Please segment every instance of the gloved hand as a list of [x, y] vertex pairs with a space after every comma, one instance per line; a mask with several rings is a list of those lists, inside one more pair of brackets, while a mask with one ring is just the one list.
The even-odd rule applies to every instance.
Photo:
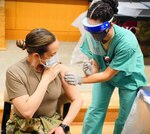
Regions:
[[86, 76], [87, 75], [88, 76], [92, 74], [93, 72], [93, 59], [89, 60], [91, 61], [85, 61], [83, 64], [83, 65], [82, 69]]
[[72, 74], [65, 74], [64, 78], [66, 82], [70, 85], [77, 85], [77, 84], [81, 85], [82, 83], [82, 77], [78, 75]]

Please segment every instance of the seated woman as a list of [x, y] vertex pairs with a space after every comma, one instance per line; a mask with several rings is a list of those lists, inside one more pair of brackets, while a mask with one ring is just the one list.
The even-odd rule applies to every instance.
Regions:
[[[9, 97], [13, 104], [14, 108], [14, 113], [12, 117], [8, 120], [6, 128], [6, 134], [27, 134], [32, 133], [45, 134], [49, 133], [50, 134], [54, 133], [57, 134], [66, 134], [70, 133], [69, 130], [69, 126], [74, 119], [78, 113], [82, 105], [83, 101], [78, 91], [75, 86], [68, 85], [63, 78], [64, 75], [67, 70], [65, 66], [59, 63], [58, 56], [57, 52], [59, 47], [59, 42], [53, 34], [47, 30], [42, 28], [38, 28], [32, 30], [26, 37], [25, 41], [16, 41], [17, 46], [28, 52], [28, 56], [23, 59], [15, 64], [9, 67], [6, 74], [6, 84], [7, 90]], [[60, 114], [56, 112], [58, 100], [63, 93], [65, 93], [71, 102], [69, 110], [65, 118], [63, 120]]]

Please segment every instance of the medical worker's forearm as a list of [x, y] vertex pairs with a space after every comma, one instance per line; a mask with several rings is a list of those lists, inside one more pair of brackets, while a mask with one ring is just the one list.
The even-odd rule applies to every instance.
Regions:
[[105, 75], [104, 75], [103, 71], [102, 73], [96, 73], [87, 77], [83, 77], [82, 82], [83, 83], [91, 83], [104, 82], [109, 80], [109, 78], [107, 74]]
[[118, 73], [118, 71], [110, 68], [109, 66], [104, 72], [96, 73], [92, 75], [85, 77], [84, 78], [83, 76], [82, 83], [91, 83], [104, 82], [108, 81]]

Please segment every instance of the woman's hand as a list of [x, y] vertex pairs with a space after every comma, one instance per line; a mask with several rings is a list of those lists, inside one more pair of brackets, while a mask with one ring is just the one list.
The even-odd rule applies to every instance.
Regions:
[[62, 128], [63, 127], [58, 126], [60, 127], [56, 127], [51, 130], [48, 134], [65, 134], [65, 133]]
[[30, 96], [28, 94], [17, 97], [16, 98], [12, 100], [14, 105], [22, 115], [23, 117], [27, 119], [31, 119], [36, 111], [39, 107], [45, 95], [45, 93], [47, 89], [48, 84], [53, 80], [54, 80], [60, 71], [61, 69], [61, 65], [59, 64], [54, 64], [52, 67], [44, 70], [41, 81], [40, 82], [37, 87], [37, 88], [34, 93]]
[[49, 82], [49, 81], [53, 81], [61, 70], [61, 64], [55, 63], [57, 64], [52, 65], [50, 68], [46, 68], [43, 73], [42, 78], [43, 79], [44, 79]]

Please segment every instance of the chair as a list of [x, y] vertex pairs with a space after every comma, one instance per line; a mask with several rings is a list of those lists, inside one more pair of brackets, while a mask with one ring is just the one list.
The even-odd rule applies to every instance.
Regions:
[[3, 114], [2, 119], [1, 130], [1, 134], [6, 134], [6, 123], [10, 117], [11, 110], [11, 106], [12, 102], [10, 101], [9, 100], [7, 92], [7, 90], [5, 90], [4, 93], [4, 103]]
[[[3, 112], [2, 121], [1, 130], [1, 134], [6, 134], [6, 124], [8, 120], [9, 119], [11, 114], [12, 103], [13, 102], [9, 101], [8, 93], [7, 95], [7, 90], [5, 90], [4, 93], [4, 105]], [[57, 112], [59, 112], [63, 117], [64, 119], [67, 114], [70, 106], [70, 102], [69, 101], [65, 95], [64, 93], [60, 98], [58, 102], [58, 107]]]

